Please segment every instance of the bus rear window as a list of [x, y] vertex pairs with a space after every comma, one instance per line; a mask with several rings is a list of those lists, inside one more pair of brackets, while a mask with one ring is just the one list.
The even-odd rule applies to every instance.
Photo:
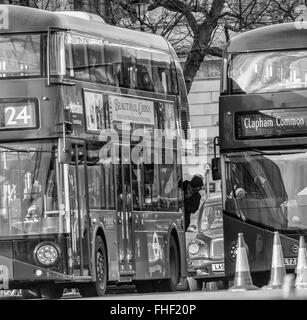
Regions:
[[293, 89], [302, 89], [307, 88], [307, 51], [292, 50], [292, 51], [255, 52], [254, 53], [240, 54], [234, 55], [231, 60], [229, 67], [228, 74], [231, 92], [232, 94], [249, 93], [259, 93], [270, 92], [287, 91]]
[[41, 34], [16, 34], [12, 35], [0, 35], [0, 79], [3, 78], [26, 77], [39, 76], [41, 75]]

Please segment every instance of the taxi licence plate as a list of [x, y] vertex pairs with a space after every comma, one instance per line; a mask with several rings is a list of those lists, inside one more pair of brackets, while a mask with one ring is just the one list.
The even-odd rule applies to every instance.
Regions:
[[221, 264], [212, 264], [212, 271], [224, 271], [224, 263], [219, 263]]
[[290, 265], [297, 265], [297, 258], [284, 258], [284, 264], [289, 266]]

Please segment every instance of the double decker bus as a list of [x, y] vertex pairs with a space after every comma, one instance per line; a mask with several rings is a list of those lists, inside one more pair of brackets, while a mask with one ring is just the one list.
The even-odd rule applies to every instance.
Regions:
[[[3, 289], [21, 288], [25, 294], [31, 289], [42, 296], [50, 298], [60, 297], [64, 288], [78, 288], [82, 296], [103, 295], [108, 284], [135, 284], [138, 291], [175, 290], [181, 279], [186, 277], [186, 267], [183, 204], [179, 180], [182, 175], [180, 138], [182, 133], [186, 138], [189, 125], [187, 97], [183, 76], [177, 56], [168, 42], [161, 37], [108, 25], [97, 16], [83, 13], [53, 12], [11, 5], [1, 5], [0, 50], [0, 273]], [[154, 143], [156, 130], [176, 133], [169, 143], [162, 137], [158, 146]], [[161, 161], [153, 161], [156, 154], [160, 154]], [[164, 160], [171, 157], [172, 162]]]
[[236, 251], [238, 233], [242, 232], [248, 248], [248, 259], [254, 282], [260, 286], [268, 283], [271, 267], [274, 230], [280, 233], [285, 265], [287, 272], [293, 272], [297, 263], [298, 241], [300, 235], [307, 236], [307, 216], [306, 212], [307, 198], [307, 146], [306, 142], [307, 130], [307, 61], [306, 40], [307, 30], [299, 28], [296, 23], [286, 23], [260, 28], [237, 35], [226, 44], [223, 57], [223, 72], [219, 105], [219, 115], [220, 135], [216, 142], [220, 148], [220, 158], [216, 158], [213, 162], [216, 179], [220, 174], [222, 185], [225, 267], [226, 277], [234, 276]]

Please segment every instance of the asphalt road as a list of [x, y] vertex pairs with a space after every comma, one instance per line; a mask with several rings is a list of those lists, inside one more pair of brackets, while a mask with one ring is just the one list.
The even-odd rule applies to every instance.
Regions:
[[94, 300], [153, 300], [159, 301], [164, 300], [171, 300], [175, 301], [184, 300], [286, 300], [307, 300], [307, 289], [303, 289], [286, 291], [282, 289], [277, 289], [271, 290], [261, 289], [259, 290], [234, 292], [225, 290], [211, 291], [201, 291], [171, 292], [139, 294], [135, 293], [122, 294], [108, 294], [103, 297], [87, 298], [82, 298], [78, 295], [72, 296], [68, 296], [61, 298], [64, 299]]
[[[270, 289], [260, 288], [259, 290], [239, 291], [222, 290], [210, 291], [206, 290], [198, 291], [184, 291], [168, 292], [146, 293], [138, 294], [133, 286], [125, 286], [117, 288], [109, 288], [107, 294], [102, 297], [82, 298], [77, 291], [69, 292], [64, 294], [61, 300], [104, 300], [102, 301], [111, 300], [129, 300], [133, 301], [138, 300], [150, 300], [154, 301], [171, 300], [175, 301], [184, 300], [307, 300], [307, 289], [295, 289], [292, 285], [286, 286], [282, 289]], [[0, 299], [17, 300], [21, 299], [21, 295], [15, 295], [13, 296], [0, 294]]]

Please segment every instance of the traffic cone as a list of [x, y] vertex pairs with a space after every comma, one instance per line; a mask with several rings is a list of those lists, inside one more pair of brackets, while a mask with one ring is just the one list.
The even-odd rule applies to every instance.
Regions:
[[286, 272], [285, 268], [283, 255], [281, 243], [278, 231], [274, 232], [273, 247], [272, 259], [271, 270], [271, 275], [269, 285], [265, 288], [270, 289], [282, 288], [283, 283]]
[[259, 288], [253, 285], [249, 267], [247, 255], [245, 241], [244, 243], [243, 233], [239, 233], [238, 236], [238, 245], [236, 259], [236, 263], [235, 274], [234, 285], [228, 290], [233, 291], [255, 290], [259, 289]]
[[303, 236], [300, 236], [299, 246], [298, 255], [298, 260], [297, 264], [296, 273], [295, 287], [298, 288], [306, 288], [307, 286], [307, 280], [306, 276], [307, 274], [307, 270], [305, 271], [303, 270], [307, 268], [307, 253], [305, 241]]

